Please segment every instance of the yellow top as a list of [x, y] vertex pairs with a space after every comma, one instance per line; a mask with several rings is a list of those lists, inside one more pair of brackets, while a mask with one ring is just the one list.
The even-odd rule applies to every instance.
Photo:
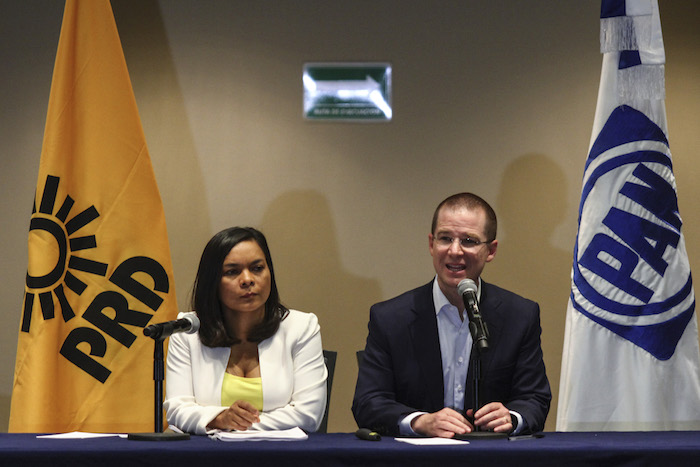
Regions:
[[262, 382], [261, 377], [249, 378], [233, 375], [226, 372], [224, 376], [221, 395], [222, 405], [228, 407], [238, 400], [244, 400], [249, 402], [258, 410], [262, 413], [263, 405]]

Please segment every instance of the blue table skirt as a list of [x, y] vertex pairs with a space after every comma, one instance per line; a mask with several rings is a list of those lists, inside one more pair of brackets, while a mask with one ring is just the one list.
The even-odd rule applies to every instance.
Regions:
[[224, 465], [253, 467], [266, 466], [284, 467], [303, 466], [438, 466], [507, 466], [511, 467], [542, 466], [572, 467], [579, 466], [700, 466], [700, 432], [643, 432], [565, 433], [551, 432], [542, 438], [514, 441], [506, 440], [472, 440], [468, 445], [452, 446], [417, 446], [401, 443], [387, 436], [380, 441], [363, 441], [348, 433], [312, 434], [304, 441], [267, 441], [223, 442], [196, 435], [185, 441], [135, 441], [116, 437], [66, 440], [54, 439], [39, 439], [33, 434], [0, 434], [0, 467], [57, 466], [75, 467], [88, 466], [111, 467], [166, 465], [170, 467], [191, 467]]

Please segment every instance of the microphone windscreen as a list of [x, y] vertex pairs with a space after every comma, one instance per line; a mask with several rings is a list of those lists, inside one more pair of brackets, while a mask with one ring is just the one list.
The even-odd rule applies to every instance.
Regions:
[[191, 326], [190, 327], [186, 332], [188, 334], [193, 334], [197, 332], [199, 330], [200, 326], [200, 321], [197, 315], [193, 312], [189, 313], [187, 313], [182, 319], [186, 319], [191, 322]]
[[472, 279], [466, 278], [461, 281], [458, 285], [458, 292], [460, 295], [464, 295], [467, 291], [471, 291], [475, 293], [476, 295], [477, 291], [477, 287], [476, 284]]

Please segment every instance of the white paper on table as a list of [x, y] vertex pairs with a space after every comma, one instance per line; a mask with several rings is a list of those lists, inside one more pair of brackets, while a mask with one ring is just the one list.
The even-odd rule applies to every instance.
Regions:
[[395, 438], [397, 441], [415, 445], [427, 445], [431, 446], [440, 445], [458, 445], [469, 444], [469, 442], [465, 440], [459, 440], [448, 438], [431, 437], [429, 438]]
[[261, 441], [265, 440], [272, 441], [291, 441], [304, 440], [308, 439], [308, 435], [303, 430], [297, 427], [285, 430], [265, 431], [234, 431], [230, 432], [226, 431], [219, 431], [210, 435], [210, 438], [223, 441]]
[[38, 435], [36, 439], [86, 439], [90, 438], [113, 437], [118, 437], [125, 438], [128, 436], [125, 434], [103, 433], [95, 433], [81, 432], [77, 431], [75, 432], [64, 433], [45, 435]]

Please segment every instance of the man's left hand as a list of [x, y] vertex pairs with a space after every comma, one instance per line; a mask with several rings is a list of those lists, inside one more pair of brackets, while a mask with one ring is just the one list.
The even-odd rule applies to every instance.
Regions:
[[500, 402], [491, 402], [482, 407], [474, 414], [472, 408], [467, 411], [467, 417], [474, 417], [474, 425], [484, 430], [498, 432], [510, 433], [513, 429], [511, 415], [508, 409]]

